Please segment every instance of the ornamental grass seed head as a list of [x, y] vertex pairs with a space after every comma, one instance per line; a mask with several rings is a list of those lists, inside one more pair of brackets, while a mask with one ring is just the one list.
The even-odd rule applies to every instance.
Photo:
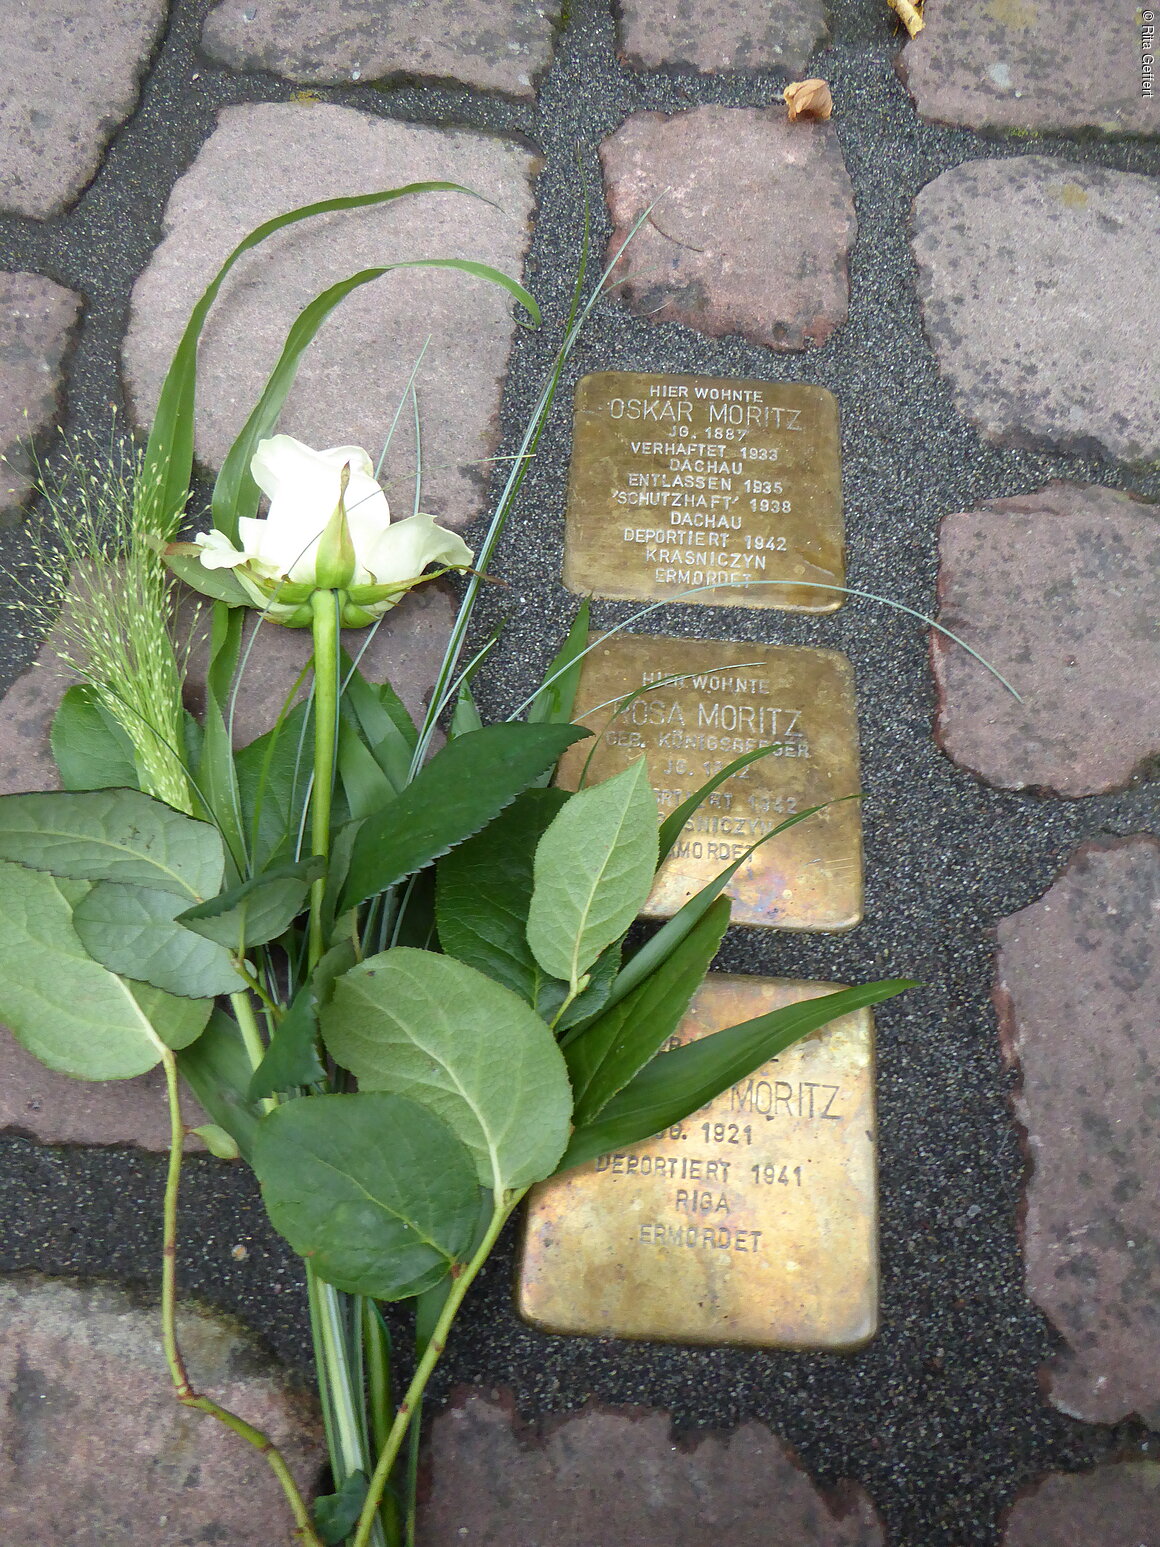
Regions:
[[430, 564], [459, 569], [470, 565], [474, 555], [458, 535], [439, 527], [431, 516], [422, 513], [392, 523], [386, 497], [376, 480], [367, 451], [351, 445], [317, 451], [285, 434], [260, 441], [251, 463], [251, 475], [270, 503], [265, 519], [239, 519], [239, 549], [219, 529], [199, 534], [193, 539], [205, 569], [231, 569], [251, 599], [272, 620], [288, 626], [307, 626], [311, 620], [310, 597], [318, 589], [337, 590], [342, 596], [342, 626], [364, 626], [390, 609], [421, 579]]

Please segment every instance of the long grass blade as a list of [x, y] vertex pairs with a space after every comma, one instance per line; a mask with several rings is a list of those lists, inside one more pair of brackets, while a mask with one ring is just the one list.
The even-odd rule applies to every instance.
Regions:
[[741, 866], [747, 862], [758, 848], [789, 828], [838, 802], [831, 802], [809, 808], [788, 818], [759, 838], [740, 856], [705, 885], [628, 960], [615, 980], [604, 1009], [610, 1009], [650, 974], [688, 934], [728, 884]]
[[[886, 596], [856, 588], [810, 581], [809, 585], [815, 589], [824, 589], [873, 601], [908, 615], [932, 628], [962, 648], [1000, 682], [1019, 702], [1023, 702], [1022, 696], [992, 663], [960, 637], [928, 615]], [[587, 655], [610, 639], [659, 609], [717, 587], [711, 584], [687, 589], [661, 601], [654, 602], [638, 610], [590, 643], [580, 656]], [[750, 581], [748, 587], [801, 585], [796, 581]]]
[[[602, 709], [616, 705], [615, 712], [592, 741], [578, 782], [581, 789], [585, 786], [592, 761], [606, 734], [618, 717], [624, 713], [642, 696], [666, 685], [685, 680], [696, 673], [673, 673], [638, 687], [622, 698], [605, 701], [586, 711], [582, 718], [587, 719]], [[761, 665], [757, 661], [737, 663], [737, 667]], [[703, 796], [699, 791], [692, 799], [698, 805]], [[578, 658], [573, 669], [579, 670]]]
[[590, 609], [590, 600], [584, 598], [562, 647], [553, 660], [541, 685], [516, 712], [526, 708], [529, 723], [564, 723], [571, 719], [579, 680], [581, 654], [588, 640]]
[[430, 333], [426, 338], [413, 365], [409, 376], [396, 407], [394, 415], [385, 437], [382, 449], [374, 470], [375, 481], [381, 479], [382, 470], [396, 429], [404, 407], [411, 395], [418, 372], [431, 341]]
[[[637, 219], [602, 274], [588, 301], [580, 305], [584, 272], [583, 261], [566, 325], [564, 337], [526, 427], [476, 561], [476, 566], [465, 591], [442, 662], [430, 708], [422, 726], [411, 773], [412, 779], [422, 766], [438, 721], [435, 706], [443, 702], [448, 683], [456, 671], [478, 595], [547, 419], [564, 368], [592, 310], [604, 294], [613, 271], [625, 249], [647, 219], [651, 206]], [[588, 256], [586, 236], [582, 257]]]
[[412, 377], [410, 393], [413, 411], [414, 447], [415, 471], [412, 515], [417, 516], [420, 512], [420, 507], [422, 480], [422, 442], [419, 409], [417, 395]]
[[272, 235], [301, 220], [328, 213], [364, 208], [425, 192], [455, 192], [494, 203], [471, 190], [452, 182], [426, 181], [368, 194], [330, 199], [303, 206], [268, 220], [252, 230], [231, 252], [194, 307], [163, 383], [143, 461], [143, 474], [151, 485], [156, 528], [185, 508], [192, 473], [197, 346], [210, 310], [227, 276], [239, 259]]
[[772, 743], [739, 756], [707, 780], [672, 812], [661, 824], [659, 835], [659, 856], [661, 861], [667, 857], [684, 826], [701, 804], [723, 783], [751, 763], [768, 755], [783, 743]]
[[227, 455], [215, 485], [212, 508], [214, 524], [234, 542], [238, 540], [238, 519], [255, 515], [261, 495], [249, 468], [259, 441], [271, 433], [295, 379], [303, 354], [330, 313], [353, 291], [396, 270], [418, 268], [449, 269], [486, 279], [507, 290], [538, 322], [540, 315], [536, 301], [521, 285], [491, 266], [464, 259], [421, 259], [380, 266], [358, 272], [323, 291], [300, 312], [290, 330], [279, 359], [257, 403]]
[[917, 985], [910, 979], [892, 979], [858, 986], [783, 1007], [656, 1056], [609, 1103], [592, 1123], [576, 1129], [558, 1170], [563, 1171], [607, 1151], [640, 1141], [691, 1115], [730, 1086], [811, 1032], [839, 1016], [880, 1003]]

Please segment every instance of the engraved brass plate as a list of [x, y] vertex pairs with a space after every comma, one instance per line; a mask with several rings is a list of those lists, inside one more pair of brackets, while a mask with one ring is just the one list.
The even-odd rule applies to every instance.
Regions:
[[[644, 754], [663, 819], [724, 765], [764, 744], [777, 743], [775, 750], [726, 781], [696, 811], [661, 870], [645, 911], [648, 917], [668, 917], [759, 838], [792, 814], [860, 791], [852, 667], [845, 656], [836, 651], [617, 634], [585, 656], [573, 718], [604, 737], [592, 756], [589, 783], [613, 775]], [[740, 868], [728, 888], [735, 923], [799, 930], [837, 931], [854, 926], [862, 916], [861, 836], [858, 801], [845, 801], [804, 820], [763, 844]], [[588, 740], [571, 747], [560, 764], [559, 783], [575, 790], [592, 744]], [[680, 673], [683, 680], [663, 683], [618, 712], [618, 707], [635, 688]]]
[[[835, 1349], [854, 1349], [875, 1335], [878, 1313], [877, 1222], [872, 1020], [861, 1010], [814, 1033], [662, 1135], [572, 1170], [534, 1188], [529, 1198], [518, 1290], [520, 1312], [528, 1321], [550, 1331], [707, 1343]], [[710, 974], [672, 1042], [686, 1042], [792, 1002], [830, 992], [836, 985]]]
[[845, 584], [838, 412], [835, 398], [823, 388], [803, 384], [605, 371], [583, 377], [576, 389], [563, 579], [574, 592], [613, 598], [659, 600], [822, 613], [841, 606], [842, 594], [809, 586]]

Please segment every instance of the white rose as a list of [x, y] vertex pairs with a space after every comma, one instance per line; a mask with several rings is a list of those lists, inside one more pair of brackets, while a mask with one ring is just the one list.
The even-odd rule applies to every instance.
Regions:
[[[388, 503], [373, 474], [371, 459], [362, 447], [346, 446], [317, 451], [284, 434], [260, 441], [251, 463], [251, 475], [270, 503], [266, 519], [240, 518], [238, 549], [223, 532], [213, 530], [194, 537], [200, 561], [206, 569], [232, 569], [252, 600], [277, 622], [308, 622], [309, 593], [323, 585], [344, 592], [343, 623], [357, 627], [392, 608], [432, 564], [458, 568], [470, 565], [474, 554], [458, 536], [438, 526], [430, 515], [420, 514], [392, 523]], [[344, 493], [343, 469], [349, 469]]]

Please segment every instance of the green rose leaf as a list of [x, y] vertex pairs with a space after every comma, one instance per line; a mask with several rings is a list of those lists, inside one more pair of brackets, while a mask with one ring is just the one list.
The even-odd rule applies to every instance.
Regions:
[[48, 792], [0, 797], [0, 858], [66, 878], [140, 885], [197, 902], [214, 895], [220, 887], [225, 865], [222, 843], [217, 830], [133, 789], [115, 789], [78, 792]]
[[396, 948], [366, 960], [335, 981], [333, 997], [320, 1016], [324, 1041], [332, 1056], [358, 1079], [361, 1090], [386, 1090], [420, 1101], [447, 1122], [473, 1154], [480, 1182], [498, 1195], [550, 1175], [568, 1139], [572, 1101], [564, 1059], [544, 1022], [514, 993], [452, 958], [410, 948]]
[[615, 1095], [643, 1068], [678, 1026], [716, 954], [729, 919], [731, 904], [727, 899], [718, 899], [699, 923], [663, 963], [631, 993], [597, 1019], [569, 1044], [565, 1054], [575, 1094], [575, 1120], [578, 1126], [592, 1121]]
[[52, 723], [51, 747], [65, 790], [74, 792], [117, 787], [138, 788], [138, 779], [131, 740], [100, 702], [95, 689], [89, 684], [76, 684], [65, 692]]
[[201, 1036], [213, 1011], [213, 999], [180, 997], [166, 992], [147, 982], [126, 979], [126, 985], [163, 1043], [172, 1050], [181, 1050], [189, 1047]]
[[191, 1045], [179, 1051], [177, 1057], [179, 1071], [208, 1115], [235, 1140], [243, 1157], [250, 1161], [261, 1114], [248, 1100], [246, 1094], [252, 1068], [239, 1028], [231, 1016], [215, 1008], [203, 1035]]
[[[436, 915], [439, 939], [444, 951], [512, 990], [534, 1007], [545, 984], [559, 985], [547, 977], [528, 946], [526, 929], [533, 888], [533, 867], [536, 848], [546, 829], [570, 797], [563, 790], [528, 790], [484, 829], [441, 859], [437, 868]], [[556, 1009], [562, 1000], [566, 985], [556, 999]]]
[[575, 987], [604, 949], [623, 934], [643, 907], [652, 885], [658, 856], [657, 809], [643, 757], [617, 776], [574, 795], [549, 826], [537, 849], [534, 869], [535, 881], [527, 927], [528, 942], [543, 970]]
[[336, 1547], [344, 1541], [356, 1525], [369, 1489], [368, 1478], [364, 1472], [357, 1471], [348, 1476], [338, 1492], [316, 1498], [312, 1506], [313, 1519], [316, 1532], [327, 1547]]
[[559, 1170], [565, 1170], [606, 1152], [644, 1140], [691, 1115], [729, 1087], [815, 1029], [844, 1014], [878, 1003], [916, 986], [912, 981], [897, 979], [857, 986], [773, 1011], [654, 1057], [603, 1109], [595, 1120], [576, 1127]]
[[75, 907], [72, 922], [83, 946], [96, 961], [113, 972], [143, 980], [171, 994], [198, 1000], [244, 990], [247, 984], [232, 965], [228, 950], [186, 929], [175, 920], [184, 902], [170, 891], [99, 881]]
[[[208, 570], [195, 553], [170, 551], [163, 554], [164, 563], [176, 576], [192, 589], [201, 594], [235, 608], [253, 606], [253, 600], [230, 569]], [[181, 548], [191, 548], [193, 544], [181, 544]]]
[[244, 829], [255, 867], [266, 868], [279, 859], [289, 859], [311, 771], [310, 744], [312, 721], [309, 703], [299, 703], [272, 729], [233, 754]]
[[323, 874], [326, 862], [319, 857], [267, 871], [211, 899], [176, 915], [178, 923], [235, 953], [277, 938], [282, 935], [305, 905], [311, 883]]
[[148, 992], [136, 997], [141, 986], [125, 982], [89, 957], [72, 924], [72, 902], [52, 875], [0, 861], [0, 881], [5, 903], [0, 922], [0, 1016], [24, 1047], [48, 1067], [78, 1078], [92, 1080], [127, 1079], [147, 1071], [159, 1061], [164, 1045], [147, 1012]]
[[285, 1013], [248, 1085], [247, 1095], [250, 1101], [256, 1101], [279, 1092], [288, 1092], [324, 1079], [327, 1074], [318, 1053], [318, 1022], [315, 984], [310, 983], [300, 990]]
[[389, 1300], [411, 1297], [439, 1281], [469, 1251], [481, 1200], [472, 1158], [444, 1121], [417, 1103], [395, 1095], [365, 1092], [300, 1098], [275, 1109], [260, 1124], [252, 1158], [272, 1224], [324, 1280], [349, 1293]]
[[590, 733], [575, 726], [534, 725], [512, 722], [488, 726], [449, 741], [396, 798], [362, 823], [338, 911], [343, 912], [423, 868], [478, 831], [516, 798], [538, 775], [554, 764], [568, 746]]
[[619, 974], [622, 954], [620, 942], [616, 942], [603, 952], [587, 975], [587, 987], [564, 1009], [560, 1011], [568, 992], [568, 985], [557, 979], [542, 978], [541, 990], [536, 1005], [537, 1012], [552, 1028], [557, 1036], [575, 1026], [598, 1015], [608, 1001]]

